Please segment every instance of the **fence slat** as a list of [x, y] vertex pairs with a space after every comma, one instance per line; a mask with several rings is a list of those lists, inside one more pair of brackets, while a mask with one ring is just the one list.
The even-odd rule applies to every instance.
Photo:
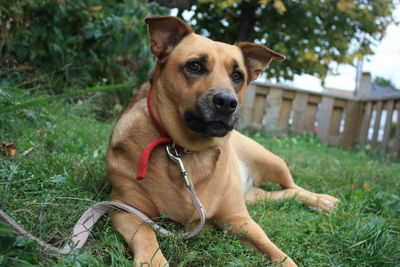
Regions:
[[351, 149], [355, 142], [356, 142], [359, 135], [360, 124], [361, 106], [360, 102], [350, 101], [347, 104], [346, 110], [346, 114], [344, 130], [342, 136], [340, 143], [341, 148], [346, 150]]
[[318, 105], [312, 104], [308, 104], [307, 106], [304, 123], [304, 130], [307, 132], [312, 133], [314, 130], [314, 125], [316, 120], [317, 106]]
[[296, 92], [294, 91], [289, 91], [283, 90], [283, 98], [287, 99], [292, 100], [295, 98]]
[[252, 117], [251, 124], [255, 126], [261, 126], [262, 124], [262, 120], [265, 109], [266, 101], [266, 96], [264, 95], [256, 94], [254, 100], [254, 104]]
[[268, 96], [266, 100], [265, 114], [266, 114], [263, 119], [263, 123], [266, 132], [271, 132], [273, 133], [277, 131], [278, 127], [278, 121], [280, 113], [282, 102], [282, 91], [281, 89], [271, 88], [269, 92]]
[[321, 100], [321, 96], [319, 95], [309, 95], [308, 99], [308, 103], [311, 103], [317, 105], [319, 104]]
[[332, 112], [333, 108], [334, 98], [325, 96], [322, 99], [317, 111], [318, 131], [318, 136], [320, 139], [322, 143], [328, 143], [329, 133], [330, 124]]
[[280, 113], [280, 115], [278, 121], [278, 131], [282, 132], [283, 131], [287, 130], [289, 126], [290, 112], [291, 114], [292, 105], [292, 101], [284, 99], [283, 100]]
[[395, 144], [393, 148], [393, 153], [396, 157], [400, 157], [400, 101], [396, 104], [397, 116], [397, 125], [395, 135]]
[[241, 120], [239, 121], [240, 125], [239, 127], [242, 128], [250, 126], [252, 121], [253, 109], [253, 105], [255, 101], [255, 94], [256, 96], [255, 89], [255, 85], [250, 85], [247, 90], [246, 96], [243, 103], [240, 108], [240, 110]]
[[306, 115], [308, 96], [307, 94], [298, 92], [295, 97], [294, 101], [293, 102], [293, 107], [292, 107], [294, 112], [293, 121], [293, 131], [297, 133], [303, 133], [304, 129], [304, 123]]
[[392, 100], [386, 103], [385, 107], [387, 111], [386, 114], [386, 120], [384, 128], [384, 133], [380, 149], [381, 154], [383, 154], [386, 152], [390, 137], [392, 122], [392, 118], [394, 105], [394, 101]]
[[339, 145], [340, 141], [340, 129], [343, 112], [343, 109], [339, 108], [334, 108], [332, 113], [332, 117], [331, 122], [329, 129], [329, 134], [328, 143], [331, 145], [335, 145], [335, 146]]
[[378, 135], [379, 132], [380, 124], [382, 109], [383, 102], [382, 101], [378, 101], [375, 108], [375, 118], [373, 131], [373, 135], [371, 141], [371, 146], [376, 148]]
[[372, 112], [372, 102], [369, 102], [365, 104], [365, 106], [364, 113], [361, 127], [359, 140], [359, 144], [362, 146], [366, 145], [368, 141], [368, 132], [370, 127]]

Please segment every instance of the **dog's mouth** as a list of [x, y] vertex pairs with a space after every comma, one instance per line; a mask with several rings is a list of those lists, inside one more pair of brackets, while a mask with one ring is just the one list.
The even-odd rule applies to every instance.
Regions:
[[213, 89], [209, 89], [201, 96], [197, 100], [194, 108], [191, 108], [185, 111], [184, 116], [184, 122], [189, 129], [207, 136], [214, 137], [223, 137], [229, 133], [234, 127], [239, 117], [238, 106], [236, 95], [222, 91], [220, 91]]
[[192, 130], [199, 133], [212, 137], [223, 137], [234, 128], [238, 116], [236, 115], [224, 119], [207, 121], [204, 117], [191, 110], [185, 112], [184, 119], [186, 126]]
[[192, 130], [207, 136], [214, 137], [223, 137], [231, 131], [234, 127], [238, 119], [239, 115], [236, 104], [234, 108], [227, 108], [230, 110], [228, 112], [225, 108], [221, 110], [221, 106], [217, 101], [217, 104], [212, 100], [216, 94], [211, 94], [213, 92], [206, 94], [200, 97], [196, 102], [195, 108], [187, 110], [184, 114], [184, 121], [187, 127]]

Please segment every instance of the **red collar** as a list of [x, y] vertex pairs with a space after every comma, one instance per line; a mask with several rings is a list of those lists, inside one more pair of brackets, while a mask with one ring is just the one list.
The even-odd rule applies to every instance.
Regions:
[[136, 177], [139, 181], [145, 178], [147, 174], [147, 169], [151, 152], [160, 144], [169, 143], [173, 142], [166, 131], [161, 126], [156, 119], [153, 112], [151, 108], [151, 90], [152, 88], [150, 87], [147, 93], [147, 98], [146, 96], [147, 103], [147, 107], [150, 118], [152, 123], [156, 129], [160, 136], [159, 138], [153, 141], [149, 144], [146, 147], [143, 151], [140, 156], [138, 169], [137, 172]]

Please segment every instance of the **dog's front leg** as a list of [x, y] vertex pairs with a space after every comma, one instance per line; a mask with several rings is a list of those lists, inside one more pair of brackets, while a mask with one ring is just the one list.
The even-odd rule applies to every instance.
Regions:
[[245, 244], [259, 252], [260, 252], [267, 256], [273, 261], [280, 264], [279, 266], [283, 266], [288, 267], [297, 266], [294, 261], [278, 248], [268, 237], [257, 223], [249, 217], [233, 217], [224, 223], [229, 226], [227, 229], [232, 233], [238, 236], [242, 239]]
[[238, 236], [245, 244], [259, 252], [263, 253], [265, 255], [280, 266], [290, 267], [297, 266], [292, 259], [283, 252], [272, 242], [261, 228], [250, 216], [244, 203], [244, 200], [227, 196], [220, 208], [215, 218], [218, 225], [226, 229], [231, 233]]
[[149, 267], [152, 266], [157, 267], [161, 266], [163, 267], [168, 266], [168, 263], [161, 251], [155, 234], [153, 230], [148, 226], [139, 221], [136, 217], [127, 213], [123, 212], [115, 211], [111, 211], [110, 215], [113, 225], [122, 235], [134, 254], [134, 262], [133, 266], [138, 267], [145, 266]]

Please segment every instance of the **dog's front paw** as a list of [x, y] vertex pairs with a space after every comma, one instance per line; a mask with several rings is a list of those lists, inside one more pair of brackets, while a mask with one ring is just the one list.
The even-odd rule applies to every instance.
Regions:
[[307, 205], [318, 208], [326, 212], [330, 211], [336, 208], [340, 201], [336, 198], [332, 196], [325, 194], [320, 194], [311, 192], [304, 189], [300, 187], [293, 189], [297, 191], [297, 196], [300, 200], [304, 201]]
[[337, 207], [340, 201], [336, 198], [332, 196], [325, 194], [318, 194], [314, 193], [315, 197], [319, 200], [319, 206], [322, 210], [327, 211], [329, 211]]
[[319, 208], [326, 212], [331, 211], [336, 208], [338, 204], [340, 201], [334, 197], [324, 194], [320, 194], [308, 192], [310, 194], [307, 199], [306, 202], [311, 206]]

